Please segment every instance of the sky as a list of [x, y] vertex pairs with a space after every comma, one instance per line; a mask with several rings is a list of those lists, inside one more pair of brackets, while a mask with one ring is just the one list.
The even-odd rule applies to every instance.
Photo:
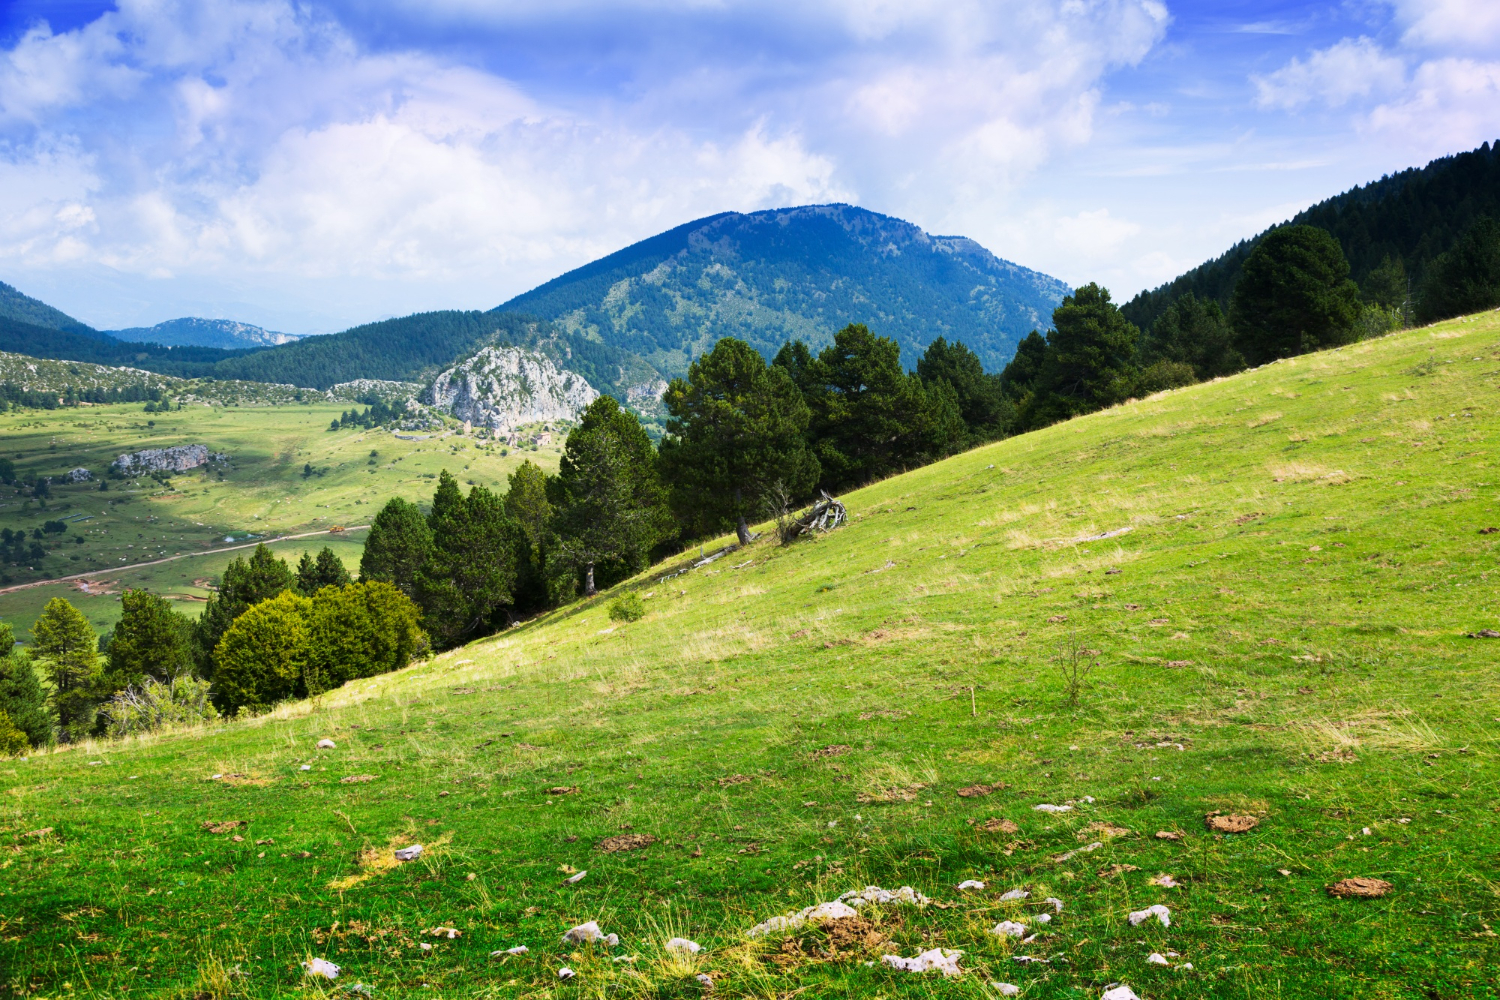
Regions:
[[1078, 284], [1099, 280], [1122, 302], [1317, 201], [1380, 176], [1500, 138], [1500, 2], [1471, 0], [1312, 3], [1133, 0], [387, 0], [0, 0], [0, 279], [101, 329], [146, 325], [185, 315], [235, 319], [293, 333], [320, 333], [421, 309], [490, 308], [560, 273], [678, 224], [717, 212], [843, 201], [978, 241], [1002, 257]]

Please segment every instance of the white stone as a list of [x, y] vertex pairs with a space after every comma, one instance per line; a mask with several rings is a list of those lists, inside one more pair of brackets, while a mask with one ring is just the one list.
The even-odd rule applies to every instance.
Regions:
[[697, 943], [688, 939], [678, 937], [674, 937], [665, 944], [665, 950], [672, 952], [678, 952], [690, 954], [696, 954], [702, 950], [701, 946]]
[[570, 967], [565, 966], [558, 969], [558, 978], [561, 980], [567, 980], [573, 978], [576, 974]]
[[914, 972], [939, 971], [945, 976], [955, 976], [963, 973], [958, 964], [962, 951], [938, 948], [927, 951], [912, 958], [904, 958], [900, 956], [888, 954], [881, 957], [882, 962], [895, 969]]
[[336, 743], [331, 739], [324, 738], [319, 740], [315, 746], [319, 749], [336, 749]]
[[396, 849], [394, 853], [395, 858], [399, 861], [405, 862], [414, 860], [420, 856], [425, 848], [420, 844], [415, 844], [407, 847]]
[[1033, 806], [1034, 811], [1038, 811], [1048, 813], [1064, 813], [1073, 811], [1073, 806], [1069, 805], [1060, 805], [1044, 803]]
[[1007, 891], [998, 898], [1003, 902], [1007, 901], [1022, 900], [1029, 898], [1029, 891], [1017, 888]]
[[1122, 985], [1115, 985], [1106, 989], [1102, 995], [1100, 1000], [1141, 1000], [1128, 986]]
[[589, 943], [602, 940], [606, 937], [596, 921], [589, 921], [572, 928], [564, 934], [562, 939], [564, 943]]
[[986, 883], [978, 880], [965, 880], [958, 885], [957, 889], [961, 891], [974, 890], [982, 890], [986, 888]]
[[1014, 996], [1019, 994], [1021, 989], [1018, 985], [1001, 982], [991, 982], [990, 986], [1003, 996]]
[[1002, 921], [992, 928], [990, 933], [999, 937], [1011, 937], [1018, 938], [1023, 937], [1026, 931], [1025, 926], [1019, 922], [1011, 921]]
[[307, 975], [326, 978], [332, 980], [339, 977], [341, 967], [322, 958], [314, 958], [302, 963]]
[[1165, 966], [1169, 964], [1167, 958], [1160, 954], [1152, 952], [1146, 960], [1148, 964], [1152, 964]]
[[1163, 927], [1171, 926], [1170, 912], [1166, 906], [1157, 904], [1143, 910], [1131, 912], [1128, 918], [1131, 926], [1137, 926], [1153, 917], [1157, 918]]

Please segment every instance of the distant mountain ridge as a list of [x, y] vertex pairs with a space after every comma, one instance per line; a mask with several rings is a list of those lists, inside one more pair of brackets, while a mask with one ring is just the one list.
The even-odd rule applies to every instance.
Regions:
[[770, 357], [787, 339], [803, 339], [818, 348], [848, 323], [866, 323], [876, 334], [895, 338], [909, 367], [936, 336], [964, 341], [992, 371], [1008, 364], [1016, 345], [1030, 330], [1048, 328], [1052, 309], [1072, 289], [1062, 281], [1000, 259], [968, 237], [932, 236], [910, 223], [843, 203], [711, 216], [680, 226], [565, 274], [502, 304], [498, 309], [531, 315], [640, 356], [664, 375], [677, 375], [722, 336], [739, 336]]
[[276, 346], [297, 341], [303, 336], [266, 330], [256, 325], [230, 320], [189, 317], [166, 321], [152, 326], [102, 331], [109, 336], [126, 342], [159, 344], [165, 346], [189, 346], [236, 349]]
[[1190, 291], [1199, 299], [1212, 299], [1226, 309], [1245, 260], [1264, 237], [1280, 226], [1306, 224], [1326, 229], [1338, 239], [1351, 266], [1351, 278], [1360, 283], [1388, 256], [1401, 260], [1414, 290], [1418, 287], [1428, 263], [1450, 248], [1477, 218], [1485, 214], [1500, 221], [1500, 143], [1486, 143], [1477, 149], [1433, 160], [1424, 167], [1408, 169], [1326, 199], [1249, 239], [1158, 288], [1141, 292], [1121, 308], [1127, 319], [1145, 330], [1177, 298]]

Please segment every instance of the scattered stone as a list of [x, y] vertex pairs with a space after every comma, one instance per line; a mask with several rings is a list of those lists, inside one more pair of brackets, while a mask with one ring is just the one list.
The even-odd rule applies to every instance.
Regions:
[[1063, 911], [1064, 907], [1063, 901], [1055, 897], [1047, 897], [1044, 902], [1053, 906], [1056, 913], [1059, 914]]
[[900, 904], [925, 906], [932, 902], [930, 898], [916, 891], [909, 886], [903, 886], [894, 892], [883, 889], [877, 886], [868, 886], [863, 890], [852, 890], [839, 896], [837, 900], [856, 908], [869, 903], [883, 904]]
[[1018, 888], [1007, 891], [998, 898], [1002, 902], [1022, 900], [1029, 898], [1029, 891]]
[[1182, 885], [1174, 879], [1172, 875], [1163, 873], [1150, 880], [1149, 884], [1165, 888], [1177, 888]]
[[1003, 996], [1014, 996], [1019, 994], [1021, 989], [1018, 985], [995, 981], [991, 981], [990, 986]]
[[1104, 846], [1102, 842], [1094, 842], [1077, 849], [1069, 851], [1053, 857], [1053, 862], [1062, 862], [1070, 859], [1078, 854], [1092, 852]]
[[972, 890], [981, 891], [986, 888], [986, 883], [982, 881], [972, 879], [961, 882], [956, 888], [961, 891], [967, 891]]
[[563, 884], [576, 884], [585, 878], [588, 873], [587, 870], [583, 870], [576, 873], [563, 880]]
[[301, 963], [308, 976], [321, 977], [331, 980], [339, 978], [341, 967], [322, 958], [315, 958]]
[[403, 862], [411, 861], [417, 858], [423, 853], [424, 847], [420, 843], [406, 847], [397, 849], [393, 852], [396, 860]]
[[1216, 832], [1227, 833], [1239, 833], [1246, 832], [1257, 826], [1259, 822], [1258, 818], [1249, 815], [1227, 814], [1216, 813], [1208, 814], [1205, 818], [1205, 823], [1208, 829]]
[[608, 837], [596, 844], [596, 849], [608, 853], [624, 852], [644, 848], [656, 842], [656, 838], [652, 835], [642, 834], [622, 834]]
[[1159, 953], [1152, 952], [1146, 960], [1148, 964], [1152, 964], [1165, 966], [1169, 964], [1167, 958]]
[[702, 946], [691, 940], [679, 937], [675, 937], [666, 942], [664, 948], [669, 952], [676, 952], [690, 954], [696, 954], [702, 951]]
[[749, 937], [759, 937], [771, 933], [778, 933], [798, 928], [808, 923], [823, 923], [857, 917], [858, 913], [854, 908], [842, 902], [835, 900], [807, 907], [795, 913], [771, 918], [753, 927], [747, 932]]
[[376, 780], [377, 776], [365, 774], [366, 775], [355, 775], [346, 777], [341, 779], [341, 783], [349, 784], [358, 783], [364, 783]]
[[712, 991], [716, 988], [713, 979], [708, 975], [704, 973], [699, 973], [694, 977], [706, 991]]
[[562, 939], [563, 943], [587, 944], [607, 939], [596, 921], [589, 921], [572, 928], [564, 934]]
[[336, 743], [331, 739], [324, 738], [319, 740], [316, 745], [317, 749], [336, 749]]
[[1024, 936], [1026, 932], [1025, 925], [1019, 922], [1006, 920], [999, 923], [991, 929], [990, 933], [999, 937], [1011, 937], [1020, 938]]
[[1052, 920], [1054, 915], [1045, 912], [1035, 916], [1035, 920], [1039, 923], [1044, 924], [1049, 924]]
[[1128, 917], [1129, 923], [1133, 926], [1137, 926], [1154, 917], [1165, 927], [1171, 927], [1170, 912], [1166, 906], [1160, 904], [1156, 904], [1143, 910], [1131, 912]]
[[300, 766], [299, 771], [308, 771], [312, 770], [312, 765], [304, 764]]
[[489, 957], [496, 958], [505, 955], [519, 956], [529, 953], [529, 948], [524, 945], [519, 945], [508, 949], [492, 951]]
[[1466, 635], [1470, 638], [1500, 638], [1500, 631], [1487, 628]]
[[1279, 873], [1286, 877], [1290, 877], [1292, 874], [1291, 870], [1285, 869], [1278, 869]]
[[462, 931], [454, 927], [438, 926], [422, 933], [437, 937], [446, 937], [449, 941], [462, 936]]
[[1101, 995], [1101, 1000], [1141, 1000], [1128, 986], [1116, 984], [1106, 988], [1105, 992]]
[[569, 967], [565, 966], [558, 969], [558, 979], [565, 981], [574, 977], [577, 974]]
[[1012, 961], [1022, 964], [1029, 964], [1033, 963], [1042, 964], [1050, 964], [1050, 960], [1035, 957], [1027, 955], [1016, 955], [1012, 957]]
[[1048, 813], [1056, 814], [1070, 812], [1075, 808], [1071, 805], [1059, 805], [1047, 803], [1039, 804], [1033, 806], [1033, 810]]
[[958, 964], [962, 951], [938, 948], [925, 951], [912, 958], [904, 958], [898, 955], [889, 954], [881, 956], [881, 962], [894, 969], [914, 972], [939, 971], [945, 976], [955, 976], [963, 973]]
[[1181, 841], [1185, 838], [1181, 832], [1171, 831], [1159, 831], [1154, 835], [1157, 839], [1169, 841]]
[[1391, 883], [1380, 879], [1364, 877], [1347, 878], [1327, 887], [1327, 891], [1330, 895], [1340, 898], [1379, 898], [1390, 892], [1393, 887]]

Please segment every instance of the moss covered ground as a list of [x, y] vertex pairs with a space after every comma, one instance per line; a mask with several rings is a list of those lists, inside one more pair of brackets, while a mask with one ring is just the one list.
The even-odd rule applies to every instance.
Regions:
[[[313, 996], [362, 987], [375, 997], [702, 997], [720, 997], [997, 996], [996, 981], [1018, 985], [1024, 997], [1096, 998], [1113, 982], [1157, 998], [1488, 997], [1498, 994], [1497, 641], [1467, 636], [1500, 625], [1496, 591], [1500, 420], [1500, 315], [1493, 313], [1305, 357], [1130, 404], [986, 447], [847, 495], [852, 522], [824, 537], [780, 548], [767, 537], [695, 570], [679, 559], [620, 586], [644, 598], [644, 619], [611, 622], [606, 593], [457, 651], [251, 720], [113, 744], [88, 744], [1, 765], [0, 988], [15, 996]], [[751, 939], [755, 923], [867, 886], [912, 887], [933, 903], [868, 907], [860, 923]], [[938, 948], [962, 950], [960, 977], [896, 971], [880, 959]], [[1070, 703], [1056, 656], [1078, 647], [1093, 668]], [[1381, 898], [1334, 898], [1326, 888], [1352, 876], [1390, 884]], [[565, 930], [593, 919], [619, 946], [562, 944]], [[308, 978], [300, 965], [317, 957], [344, 967], [336, 983]], [[1030, 943], [989, 933], [1005, 919], [1024, 923]], [[1126, 918], [1152, 904], [1168, 907], [1172, 924]], [[1210, 830], [1209, 815], [1239, 816], [1240, 833]], [[704, 946], [691, 957], [664, 948], [677, 935]], [[423, 843], [419, 860], [397, 864], [393, 847]]]

